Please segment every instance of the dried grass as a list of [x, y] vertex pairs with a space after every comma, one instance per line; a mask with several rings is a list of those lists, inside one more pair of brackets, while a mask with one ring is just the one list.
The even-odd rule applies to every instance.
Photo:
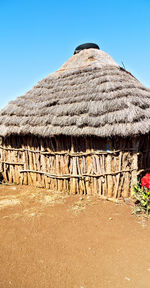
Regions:
[[4, 216], [3, 218], [11, 217], [12, 218], [27, 217], [31, 218], [37, 216], [37, 217], [41, 216], [44, 212], [44, 209], [49, 206], [53, 206], [57, 204], [63, 204], [65, 199], [69, 196], [68, 195], [63, 193], [59, 193], [56, 191], [52, 191], [43, 189], [35, 189], [33, 188], [31, 192], [31, 186], [30, 188], [26, 188], [25, 191], [19, 191], [16, 195], [16, 190], [14, 186], [9, 186], [8, 191], [9, 189], [10, 193], [15, 193], [15, 195], [9, 195], [11, 194], [3, 195], [0, 198], [0, 209], [8, 208], [11, 206], [21, 205], [18, 213], [14, 213], [9, 216]]
[[62, 66], [60, 70], [50, 75], [41, 81], [31, 90], [21, 97], [18, 97], [15, 101], [11, 101], [0, 113], [0, 135], [5, 137], [13, 134], [22, 135], [32, 134], [44, 137], [49, 137], [55, 135], [67, 135], [80, 136], [93, 135], [103, 137], [108, 137], [116, 135], [121, 136], [129, 136], [139, 134], [144, 134], [150, 132], [150, 90], [146, 88], [136, 79], [130, 73], [119, 67], [111, 57], [103, 51], [94, 49], [87, 49], [75, 55]]
[[94, 205], [95, 202], [95, 198], [93, 202], [93, 199], [91, 197], [87, 196], [88, 197], [82, 198], [82, 197], [72, 205], [71, 210], [73, 212], [77, 215], [81, 212], [86, 209], [86, 207], [90, 205]]
[[17, 199], [2, 199], [4, 200], [0, 200], [0, 209], [7, 208], [5, 207], [11, 206], [20, 205], [20, 201]]

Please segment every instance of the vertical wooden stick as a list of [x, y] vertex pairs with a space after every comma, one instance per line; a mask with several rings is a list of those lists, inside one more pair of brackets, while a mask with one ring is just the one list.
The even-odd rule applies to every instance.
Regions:
[[[108, 190], [107, 194], [108, 192], [108, 197], [112, 197], [113, 191], [113, 179], [111, 175], [107, 175], [107, 184]], [[107, 173], [111, 173], [112, 171], [111, 167], [112, 159], [112, 155], [108, 153], [108, 155], [106, 157], [106, 164], [107, 170], [106, 168]], [[108, 140], [107, 144], [108, 146], [107, 151], [109, 151], [107, 152], [112, 151], [112, 141]]]
[[[92, 164], [91, 155], [87, 156], [86, 156], [87, 172], [87, 174], [90, 174], [91, 172], [91, 168]], [[90, 195], [92, 194], [91, 185], [92, 187], [91, 182], [91, 181], [90, 177], [86, 177], [86, 186], [87, 194]], [[89, 153], [91, 148], [90, 141], [87, 137], [86, 139], [86, 153]]]
[[[77, 174], [76, 161], [75, 157], [71, 157], [71, 173], [72, 175], [76, 175]], [[70, 190], [71, 194], [76, 194], [76, 180], [75, 178], [71, 178], [70, 181]], [[73, 154], [74, 150], [74, 139], [75, 138], [71, 137], [71, 151]]]
[[131, 188], [133, 185], [137, 185], [137, 179], [138, 163], [138, 154], [137, 156], [139, 144], [139, 140], [135, 137], [134, 139], [133, 137], [132, 144], [133, 142], [133, 146], [135, 149], [134, 153], [133, 151], [132, 162], [132, 168], [133, 170], [131, 174]]
[[[118, 193], [120, 178], [120, 173], [118, 173], [117, 177], [116, 175], [117, 179], [116, 186], [114, 197], [117, 198], [117, 195], [119, 197]], [[118, 171], [121, 171], [122, 159], [122, 150], [119, 154], [119, 162]]]

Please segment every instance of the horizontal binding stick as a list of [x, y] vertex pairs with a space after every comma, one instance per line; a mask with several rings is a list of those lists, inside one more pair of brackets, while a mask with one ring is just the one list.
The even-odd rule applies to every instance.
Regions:
[[93, 177], [101, 177], [107, 175], [114, 175], [126, 172], [131, 172], [135, 170], [138, 171], [135, 169], [130, 169], [126, 170], [123, 170], [114, 172], [99, 174], [90, 174], [74, 175], [66, 174], [62, 175], [50, 174], [46, 172], [33, 170], [20, 170], [20, 173], [30, 173], [28, 172], [42, 174], [47, 176], [48, 177], [53, 178], [64, 179], [69, 178], [67, 179], [72, 178], [76, 178]]
[[9, 165], [24, 165], [24, 163], [16, 162], [10, 162], [4, 161], [0, 161], [0, 163], [3, 163]]
[[[27, 151], [27, 152], [43, 154], [50, 155], [67, 155], [72, 157], [94, 155], [101, 155], [114, 154], [118, 153], [122, 151], [129, 151], [136, 152], [135, 149], [130, 148], [130, 149], [115, 150], [111, 151], [103, 152], [105, 151], [95, 151], [91, 152], [93, 151], [87, 152], [69, 152], [65, 151], [61, 152], [46, 151], [32, 150], [24, 148], [8, 148], [1, 146], [0, 145], [0, 149], [14, 151], [20, 151], [22, 152]], [[145, 151], [143, 152], [150, 152], [147, 150]]]
[[150, 171], [150, 168], [144, 168], [146, 169], [142, 169], [137, 172], [137, 175], [141, 174], [143, 172]]
[[93, 152], [89, 151], [91, 152], [69, 152], [65, 151], [61, 152], [45, 151], [32, 150], [24, 148], [25, 149], [9, 148], [0, 147], [0, 149], [10, 151], [18, 151], [22, 152], [26, 151], [28, 152], [48, 155], [65, 155], [73, 157], [82, 156], [99, 155], [115, 154], [120, 152], [120, 150], [110, 151], [106, 152], [102, 151]]

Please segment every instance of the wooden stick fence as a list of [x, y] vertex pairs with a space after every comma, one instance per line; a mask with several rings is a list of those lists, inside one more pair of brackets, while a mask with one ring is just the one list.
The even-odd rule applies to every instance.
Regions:
[[5, 182], [45, 187], [53, 190], [68, 191], [73, 194], [96, 194], [108, 197], [118, 198], [123, 197], [129, 197], [132, 185], [137, 182], [137, 177], [145, 171], [150, 171], [146, 157], [150, 157], [149, 145], [143, 146], [142, 142], [135, 138], [126, 140], [127, 139], [115, 138], [114, 140], [88, 137], [84, 138], [79, 136], [79, 138], [63, 136], [48, 138], [38, 138], [30, 136], [12, 136], [2, 140], [0, 147], [0, 168]]

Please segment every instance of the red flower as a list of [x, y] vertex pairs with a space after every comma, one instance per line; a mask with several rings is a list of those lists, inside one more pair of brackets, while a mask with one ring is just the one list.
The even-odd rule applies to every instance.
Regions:
[[143, 187], [144, 186], [148, 188], [149, 190], [150, 186], [150, 173], [148, 173], [141, 179], [141, 183]]

